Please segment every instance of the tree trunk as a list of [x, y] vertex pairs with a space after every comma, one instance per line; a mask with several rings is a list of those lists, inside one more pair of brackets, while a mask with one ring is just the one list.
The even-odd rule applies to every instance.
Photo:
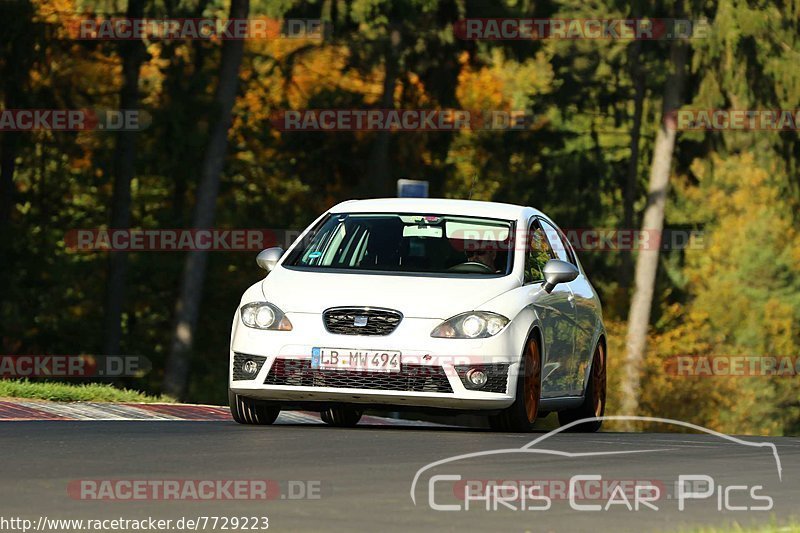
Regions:
[[[135, 173], [136, 143], [137, 131], [118, 131], [113, 163], [114, 175], [114, 183], [112, 199], [110, 229], [129, 229], [131, 224], [131, 182]], [[106, 294], [104, 341], [104, 353], [108, 355], [119, 355], [122, 333], [121, 317], [126, 293], [127, 259], [127, 252], [109, 252]], [[122, 63], [123, 84], [120, 93], [120, 111], [137, 109], [139, 102], [138, 88], [140, 68], [145, 56], [145, 48], [141, 40], [132, 40], [121, 43], [120, 48]], [[142, 19], [144, 12], [144, 0], [129, 0], [126, 19]]]
[[[20, 133], [6, 131], [1, 134], [0, 147], [0, 272], [5, 273], [7, 268], [10, 268], [13, 263], [13, 258], [11, 218], [15, 204], [14, 199], [15, 192], [14, 177], [16, 160], [19, 144], [18, 140]], [[5, 109], [15, 109], [14, 98], [7, 89], [4, 96]], [[0, 302], [5, 299], [6, 291], [0, 291]]]
[[[168, 223], [175, 227], [184, 227], [187, 223], [185, 210], [188, 185], [192, 178], [199, 174], [198, 162], [187, 163], [186, 159], [191, 157], [199, 150], [187, 139], [186, 130], [193, 128], [194, 120], [192, 111], [200, 106], [200, 101], [204, 93], [201, 87], [205, 85], [203, 80], [205, 59], [208, 49], [201, 43], [195, 40], [184, 42], [174, 42], [162, 50], [162, 58], [169, 64], [164, 85], [166, 94], [170, 95], [169, 113], [174, 115], [167, 120], [165, 131], [166, 145], [163, 155], [165, 160], [164, 167], [173, 184], [171, 211]], [[203, 0], [184, 6], [177, 6], [177, 1], [173, 0], [167, 8], [167, 17], [172, 18], [185, 18], [200, 19], [210, 0]], [[186, 57], [177, 55], [177, 50], [186, 46]], [[192, 68], [191, 75], [187, 78], [186, 71], [190, 64]]]
[[[359, 191], [361, 197], [370, 197], [385, 196], [390, 194], [390, 178], [391, 174], [390, 151], [391, 131], [382, 130], [375, 133], [375, 139], [371, 147], [366, 171], [362, 176]], [[400, 33], [398, 29], [391, 29], [386, 47], [385, 58], [385, 73], [381, 103], [381, 109], [394, 109], [394, 94], [396, 82], [399, 74], [399, 63]]]
[[[631, 154], [628, 164], [625, 187], [624, 198], [624, 212], [623, 221], [625, 230], [631, 230], [634, 225], [634, 204], [636, 197], [636, 183], [638, 175], [639, 149], [645, 89], [644, 84], [644, 78], [641, 73], [637, 73], [634, 83], [634, 113], [631, 129], [630, 150]], [[627, 257], [632, 260], [632, 254], [628, 253]]]
[[[634, 203], [636, 199], [636, 185], [638, 174], [640, 137], [645, 91], [645, 79], [641, 67], [641, 40], [636, 40], [630, 45], [629, 52], [630, 73], [634, 88], [634, 109], [630, 137], [630, 157], [628, 164], [623, 198], [624, 206], [622, 231], [629, 232], [634, 228]], [[633, 250], [623, 251], [620, 275], [620, 287], [627, 292], [634, 274], [633, 261]], [[641, 16], [640, 1], [633, 2], [632, 18], [637, 19]]]
[[[243, 55], [244, 40], [224, 40], [222, 47], [219, 80], [215, 96], [216, 116], [202, 164], [200, 181], [198, 185], [193, 220], [193, 228], [211, 228], [214, 223], [216, 204], [227, 145], [228, 131], [232, 121], [232, 110], [238, 88], [240, 67]], [[184, 396], [189, 374], [189, 360], [194, 340], [208, 260], [207, 251], [193, 251], [188, 254], [182, 279], [179, 298], [176, 307], [176, 322], [170, 354], [167, 361], [163, 389], [165, 393], [179, 398]], [[230, 19], [247, 19], [249, 10], [249, 0], [231, 0]]]
[[[665, 206], [676, 136], [676, 124], [673, 112], [679, 108], [685, 77], [685, 68], [688, 50], [685, 44], [677, 40], [672, 43], [670, 52], [673, 71], [665, 82], [663, 105], [663, 117], [656, 136], [649, 180], [648, 196], [642, 224], [642, 231], [650, 235], [650, 242], [654, 243], [656, 236], [660, 237], [663, 227]], [[639, 251], [636, 263], [635, 286], [630, 305], [626, 343], [625, 373], [622, 384], [622, 415], [636, 415], [639, 407], [641, 375], [660, 252], [658, 245]]]
[[[2, 80], [3, 104], [5, 110], [25, 107], [26, 97], [30, 92], [29, 81], [30, 71], [34, 58], [33, 50], [36, 42], [41, 36], [35, 32], [35, 26], [31, 21], [35, 10], [29, 0], [15, 3], [0, 4], [0, 19], [7, 22], [0, 45], [6, 56], [0, 69], [0, 80]], [[4, 246], [10, 240], [5, 237], [14, 208], [14, 177], [21, 133], [8, 131], [2, 133], [0, 144], [0, 234], [3, 234], [2, 242]], [[0, 255], [0, 263], [4, 259]]]
[[[19, 134], [14, 132], [4, 132], [0, 144], [0, 232], [3, 232], [9, 223], [14, 204], [13, 200], [14, 190], [14, 176]], [[4, 101], [5, 109], [15, 109], [14, 104], [10, 103], [12, 99], [7, 92]]]

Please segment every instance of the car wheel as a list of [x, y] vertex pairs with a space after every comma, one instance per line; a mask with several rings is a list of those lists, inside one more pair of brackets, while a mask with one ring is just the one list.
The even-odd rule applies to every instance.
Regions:
[[327, 424], [338, 427], [353, 427], [357, 425], [362, 416], [363, 412], [352, 407], [342, 406], [330, 407], [322, 411], [321, 412], [321, 419]]
[[[593, 357], [590, 376], [586, 388], [583, 403], [577, 408], [558, 412], [559, 424], [564, 425], [585, 418], [600, 417], [604, 415], [606, 400], [606, 354], [602, 342], [598, 341]], [[602, 427], [602, 420], [597, 420], [573, 426], [565, 431], [578, 432], [596, 432]]]
[[277, 418], [280, 412], [279, 408], [265, 401], [245, 397], [235, 394], [229, 389], [228, 393], [230, 410], [233, 418], [237, 423], [244, 424], [268, 425], [273, 423]]
[[528, 341], [520, 365], [520, 375], [517, 380], [516, 399], [512, 405], [500, 413], [489, 418], [490, 427], [495, 430], [504, 431], [527, 432], [532, 430], [537, 417], [541, 394], [541, 353], [539, 340], [533, 335]]

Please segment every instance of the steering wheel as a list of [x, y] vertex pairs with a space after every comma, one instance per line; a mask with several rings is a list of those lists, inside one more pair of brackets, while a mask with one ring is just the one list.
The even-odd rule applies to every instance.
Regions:
[[463, 263], [455, 265], [449, 268], [448, 271], [452, 272], [471, 273], [495, 273], [495, 270], [489, 266], [488, 266], [483, 263], [475, 261], [468, 261]]

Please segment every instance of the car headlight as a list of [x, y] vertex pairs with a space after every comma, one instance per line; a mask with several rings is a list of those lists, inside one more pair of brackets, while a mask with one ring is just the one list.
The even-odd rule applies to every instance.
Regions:
[[246, 326], [257, 329], [275, 330], [292, 331], [292, 324], [282, 311], [273, 304], [266, 302], [254, 302], [242, 306], [240, 310], [242, 321]]
[[455, 338], [466, 339], [485, 338], [493, 336], [502, 331], [509, 322], [509, 319], [496, 313], [481, 311], [474, 311], [457, 315], [443, 322], [432, 331], [431, 336], [441, 338]]

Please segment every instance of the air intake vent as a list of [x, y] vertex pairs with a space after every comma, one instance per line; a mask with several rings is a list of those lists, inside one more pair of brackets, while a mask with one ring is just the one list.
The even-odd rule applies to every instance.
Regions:
[[276, 385], [314, 387], [331, 387], [335, 388], [444, 393], [453, 392], [443, 368], [439, 366], [406, 364], [402, 366], [402, 372], [390, 373], [311, 369], [309, 360], [297, 360], [277, 359], [265, 380], [265, 385]]

